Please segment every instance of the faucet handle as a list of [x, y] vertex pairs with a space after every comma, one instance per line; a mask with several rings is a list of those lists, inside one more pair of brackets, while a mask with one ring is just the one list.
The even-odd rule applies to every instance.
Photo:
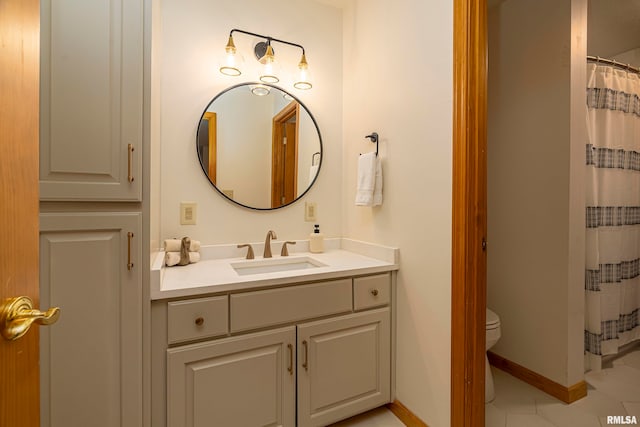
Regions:
[[248, 247], [247, 256], [246, 254], [246, 259], [254, 259], [254, 252], [252, 246], [249, 244], [238, 244], [237, 247], [238, 248]]
[[282, 246], [281, 255], [282, 256], [289, 256], [287, 245], [288, 244], [296, 245], [295, 244], [297, 243], [294, 241], [285, 241]]

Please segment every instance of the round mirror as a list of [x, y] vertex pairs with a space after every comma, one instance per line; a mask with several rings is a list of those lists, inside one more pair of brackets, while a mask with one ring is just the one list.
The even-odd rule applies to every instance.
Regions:
[[316, 180], [322, 161], [322, 144], [320, 132], [315, 120], [307, 108], [292, 95], [274, 86], [261, 83], [247, 83], [231, 87], [219, 94], [208, 104], [199, 121], [196, 142], [198, 158], [204, 172], [217, 191], [231, 201], [245, 207], [261, 210], [274, 209], [286, 206], [296, 201], [308, 191]]

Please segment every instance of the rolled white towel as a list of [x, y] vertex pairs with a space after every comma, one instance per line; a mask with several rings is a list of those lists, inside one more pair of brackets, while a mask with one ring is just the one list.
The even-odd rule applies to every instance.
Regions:
[[[180, 252], [181, 248], [181, 239], [166, 239], [164, 242], [164, 248], [165, 252]], [[194, 240], [190, 240], [189, 252], [198, 252], [201, 246], [200, 241]]]
[[[177, 265], [180, 261], [180, 252], [171, 251], [173, 252], [165, 252], [165, 264], [170, 267]], [[200, 252], [189, 252], [189, 259], [190, 263], [195, 263], [200, 261]]]

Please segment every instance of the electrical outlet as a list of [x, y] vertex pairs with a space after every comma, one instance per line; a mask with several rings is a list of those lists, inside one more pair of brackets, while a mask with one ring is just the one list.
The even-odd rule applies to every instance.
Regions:
[[182, 202], [180, 205], [180, 225], [195, 225], [197, 217], [197, 204], [194, 202]]
[[317, 221], [317, 204], [314, 202], [305, 202], [305, 221], [309, 222], [313, 222]]

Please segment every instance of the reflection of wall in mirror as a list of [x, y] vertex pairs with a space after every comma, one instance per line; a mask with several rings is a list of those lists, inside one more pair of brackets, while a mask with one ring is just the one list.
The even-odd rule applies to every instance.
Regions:
[[208, 110], [218, 112], [218, 135], [217, 188], [225, 190], [233, 190], [235, 201], [250, 206], [270, 206], [271, 146], [271, 120], [273, 108], [273, 101], [270, 96], [258, 97], [247, 91], [230, 91], [216, 100], [214, 105]]
[[[311, 118], [305, 109], [301, 107], [298, 127], [299, 135], [298, 170], [298, 178], [297, 197], [306, 191], [312, 181], [310, 174], [312, 163], [313, 154], [320, 151], [320, 144], [311, 142], [318, 141], [318, 133], [314, 124]], [[319, 156], [316, 156], [316, 162], [320, 161]]]

